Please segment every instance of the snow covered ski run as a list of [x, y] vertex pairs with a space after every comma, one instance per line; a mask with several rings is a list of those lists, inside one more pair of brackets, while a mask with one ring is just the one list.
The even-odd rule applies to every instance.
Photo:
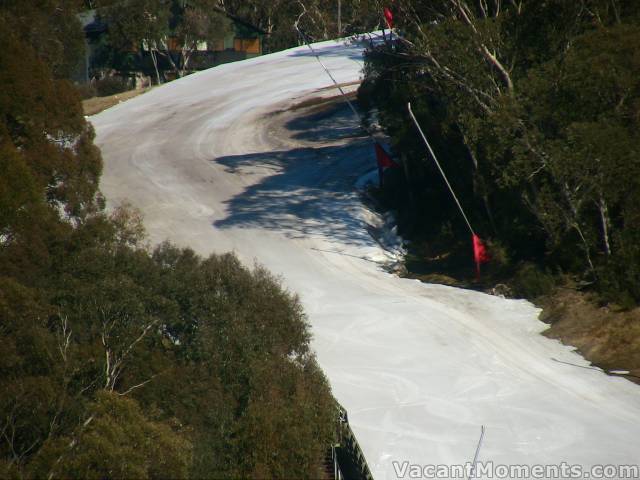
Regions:
[[[628, 465], [640, 462], [640, 388], [624, 379], [609, 377], [596, 370], [576, 367], [589, 365], [574, 349], [539, 335], [546, 327], [537, 318], [539, 311], [526, 301], [507, 300], [471, 291], [398, 278], [383, 268], [403, 253], [397, 239], [387, 229], [386, 219], [363, 206], [354, 183], [375, 167], [372, 145], [342, 101], [324, 101], [339, 94], [307, 47], [303, 47], [213, 68], [167, 84], [92, 117], [105, 164], [101, 188], [114, 206], [125, 199], [142, 210], [152, 243], [168, 239], [203, 254], [233, 251], [248, 265], [256, 261], [283, 277], [286, 287], [300, 296], [312, 328], [314, 349], [338, 400], [348, 410], [349, 420], [376, 480], [409, 477], [409, 466], [460, 465], [472, 461], [482, 424], [487, 427], [477, 462], [498, 465], [577, 465], [589, 472], [593, 465]], [[363, 46], [357, 43], [325, 42], [313, 46], [338, 82], [353, 91], [361, 74]]]

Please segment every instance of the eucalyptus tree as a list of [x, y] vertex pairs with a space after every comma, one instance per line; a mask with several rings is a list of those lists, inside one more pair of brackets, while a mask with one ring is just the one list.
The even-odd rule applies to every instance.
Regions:
[[188, 69], [191, 58], [200, 45], [206, 42], [215, 42], [224, 38], [231, 30], [232, 26], [230, 21], [219, 8], [216, 0], [124, 0], [105, 8], [104, 14], [109, 25], [109, 38], [112, 46], [121, 51], [130, 50], [133, 46], [139, 53], [148, 49], [155, 68], [158, 82], [160, 82], [160, 74], [158, 68], [158, 55], [162, 55], [167, 60], [178, 77], [183, 76]]
[[[626, 199], [635, 198], [637, 134], [638, 67], [633, 45], [637, 43], [640, 13], [637, 2], [625, 0], [535, 1], [400, 0], [394, 3], [396, 23], [401, 36], [397, 44], [376, 46], [367, 54], [367, 68], [360, 99], [376, 110], [399, 152], [408, 155], [416, 183], [413, 190], [433, 189], [427, 165], [415, 158], [422, 154], [414, 140], [414, 132], [404, 127], [406, 102], [411, 99], [421, 120], [425, 123], [450, 171], [455, 171], [454, 182], [468, 203], [477, 206], [474, 215], [514, 259], [548, 258], [555, 267], [613, 284], [617, 279], [640, 300], [631, 276], [621, 271], [622, 256], [635, 265], [637, 252], [631, 245], [630, 219], [637, 215]], [[423, 209], [423, 214], [437, 220], [433, 229], [438, 232], [439, 213]]]

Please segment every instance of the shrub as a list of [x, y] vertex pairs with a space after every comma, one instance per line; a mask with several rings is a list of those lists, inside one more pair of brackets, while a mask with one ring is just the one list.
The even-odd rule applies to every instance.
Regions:
[[531, 263], [524, 263], [517, 270], [512, 281], [513, 290], [516, 296], [532, 300], [550, 293], [555, 288], [555, 280], [552, 274], [546, 271], [542, 271], [539, 267]]
[[79, 84], [75, 86], [81, 98], [84, 100], [97, 96], [97, 91], [95, 87], [93, 85], [89, 84]]
[[95, 82], [95, 87], [98, 96], [108, 96], [123, 92], [129, 90], [129, 83], [125, 80], [121, 78], [115, 77], [106, 77], [106, 78], [99, 80]]

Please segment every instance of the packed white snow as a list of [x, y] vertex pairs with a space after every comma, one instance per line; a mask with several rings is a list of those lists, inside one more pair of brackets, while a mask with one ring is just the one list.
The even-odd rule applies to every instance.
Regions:
[[[374, 233], [384, 231], [385, 220], [363, 206], [354, 183], [375, 166], [373, 150], [365, 137], [354, 135], [356, 128], [347, 111], [323, 122], [322, 118], [300, 119], [288, 107], [310, 98], [335, 94], [330, 81], [306, 46], [237, 63], [223, 65], [167, 84], [92, 117], [105, 162], [102, 189], [113, 206], [126, 199], [142, 210], [152, 242], [169, 239], [204, 254], [234, 250], [249, 266], [256, 260], [281, 276], [288, 289], [301, 295], [314, 336], [312, 345], [338, 399], [347, 410], [351, 424], [376, 479], [395, 478], [403, 462], [424, 466], [431, 464], [463, 464], [473, 459], [481, 424], [488, 428], [478, 460], [497, 464], [558, 465], [636, 464], [640, 459], [640, 388], [625, 379], [580, 367], [590, 365], [571, 348], [539, 335], [546, 327], [537, 319], [539, 311], [526, 301], [507, 300], [475, 292], [398, 278], [383, 268], [401, 253], [400, 243], [386, 250]], [[338, 82], [350, 83], [360, 79], [363, 45], [327, 42], [315, 46]]]

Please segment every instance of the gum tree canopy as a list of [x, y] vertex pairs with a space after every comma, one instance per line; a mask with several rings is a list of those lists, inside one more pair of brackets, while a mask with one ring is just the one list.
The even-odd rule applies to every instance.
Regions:
[[186, 72], [193, 54], [201, 43], [222, 40], [232, 29], [231, 23], [221, 10], [217, 0], [123, 0], [105, 8], [103, 13], [109, 26], [109, 40], [112, 47], [127, 51], [133, 45], [139, 48], [144, 44], [150, 51], [154, 64], [157, 64], [157, 54], [162, 55], [167, 59], [177, 76], [183, 76]]

